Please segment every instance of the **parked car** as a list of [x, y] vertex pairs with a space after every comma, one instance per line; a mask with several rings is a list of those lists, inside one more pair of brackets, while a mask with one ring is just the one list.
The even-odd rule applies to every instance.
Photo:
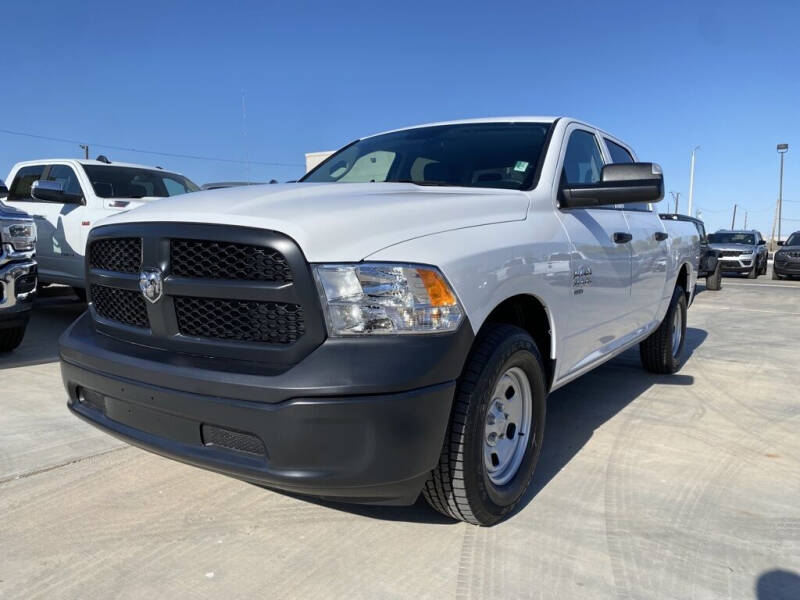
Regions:
[[703, 221], [699, 219], [686, 215], [672, 213], [659, 215], [663, 219], [690, 222], [694, 224], [700, 237], [700, 252], [698, 274], [698, 278], [706, 278], [706, 290], [717, 291], [721, 290], [722, 272], [722, 268], [720, 260], [721, 251], [713, 248], [709, 245], [708, 238]]
[[720, 260], [723, 272], [729, 272], [746, 273], [749, 279], [755, 279], [760, 275], [767, 274], [768, 257], [766, 242], [759, 231], [753, 230], [719, 230], [708, 236], [711, 248], [721, 251]]
[[25, 213], [10, 207], [0, 200], [0, 353], [8, 352], [16, 348], [22, 342], [29, 319], [36, 286], [36, 263], [34, 259], [36, 239], [36, 229], [33, 219]]
[[198, 187], [184, 176], [158, 168], [124, 163], [113, 163], [101, 155], [97, 160], [53, 159], [22, 162], [14, 165], [7, 179], [9, 186], [8, 203], [32, 215], [38, 228], [37, 258], [41, 284], [58, 283], [75, 287], [79, 296], [84, 296], [85, 276], [84, 260], [86, 237], [92, 224], [104, 217], [133, 209], [155, 199], [198, 191]]
[[779, 240], [778, 245], [782, 247], [775, 253], [773, 266], [772, 279], [781, 279], [785, 277], [795, 277], [800, 276], [800, 231], [796, 231], [790, 235], [785, 242]]
[[340, 150], [295, 184], [219, 190], [155, 203], [110, 218], [90, 231], [87, 277], [90, 307], [61, 337], [62, 372], [73, 414], [134, 444], [172, 458], [279, 489], [360, 503], [410, 504], [422, 493], [434, 508], [453, 518], [489, 526], [509, 514], [528, 489], [542, 447], [547, 394], [637, 344], [645, 370], [672, 374], [682, 364], [687, 318], [698, 272], [699, 234], [693, 223], [660, 219], [652, 204], [663, 197], [663, 176], [656, 163], [636, 163], [632, 148], [613, 136], [575, 119], [527, 118], [461, 121], [410, 128], [364, 138]]

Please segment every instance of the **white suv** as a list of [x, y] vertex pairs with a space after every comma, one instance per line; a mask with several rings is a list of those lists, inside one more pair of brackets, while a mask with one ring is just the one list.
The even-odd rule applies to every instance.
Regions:
[[161, 168], [122, 163], [112, 163], [103, 156], [96, 160], [53, 159], [22, 162], [14, 165], [7, 179], [9, 191], [5, 200], [9, 205], [29, 213], [35, 220], [38, 232], [37, 258], [41, 283], [59, 283], [73, 286], [82, 297], [85, 284], [84, 258], [87, 235], [91, 226], [101, 218], [135, 208], [150, 200], [198, 191], [199, 187], [182, 175], [166, 171]]

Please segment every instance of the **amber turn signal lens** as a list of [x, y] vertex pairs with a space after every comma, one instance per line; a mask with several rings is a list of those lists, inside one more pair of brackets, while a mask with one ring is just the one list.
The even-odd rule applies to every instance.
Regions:
[[430, 300], [430, 304], [435, 307], [452, 306], [456, 304], [456, 299], [447, 285], [438, 272], [427, 269], [419, 268], [417, 271], [424, 284]]

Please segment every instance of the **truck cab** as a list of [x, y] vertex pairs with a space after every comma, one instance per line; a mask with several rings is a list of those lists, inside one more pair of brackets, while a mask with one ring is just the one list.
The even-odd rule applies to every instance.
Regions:
[[38, 238], [36, 250], [41, 284], [56, 283], [72, 286], [81, 294], [85, 286], [84, 257], [88, 231], [94, 223], [102, 218], [132, 209], [156, 199], [198, 191], [199, 187], [182, 175], [154, 167], [123, 163], [113, 163], [101, 155], [97, 160], [51, 159], [20, 162], [13, 167], [7, 179], [8, 187], [7, 204], [31, 215], [36, 223]]

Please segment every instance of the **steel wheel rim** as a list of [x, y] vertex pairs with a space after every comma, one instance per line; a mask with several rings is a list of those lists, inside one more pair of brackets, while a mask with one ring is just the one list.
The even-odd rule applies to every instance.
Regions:
[[673, 323], [672, 346], [672, 351], [673, 357], [677, 357], [679, 352], [682, 338], [682, 316], [680, 307], [676, 307]]
[[487, 412], [484, 430], [483, 446], [485, 467], [489, 478], [492, 483], [499, 486], [508, 483], [517, 473], [525, 455], [528, 438], [532, 431], [532, 394], [530, 382], [524, 371], [518, 367], [512, 367], [505, 371], [498, 380], [493, 392]]

